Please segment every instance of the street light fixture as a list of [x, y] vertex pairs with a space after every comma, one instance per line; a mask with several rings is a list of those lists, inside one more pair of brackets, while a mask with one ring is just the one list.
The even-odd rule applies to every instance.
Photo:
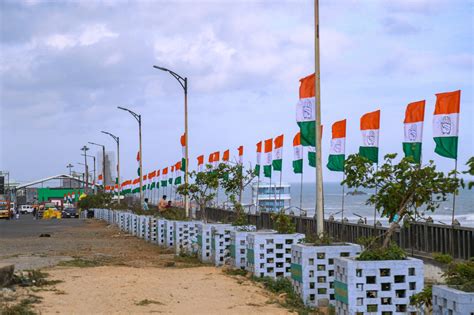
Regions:
[[140, 207], [143, 211], [143, 190], [142, 192], [143, 185], [143, 181], [142, 183], [143, 178], [142, 173], [143, 173], [142, 162], [143, 158], [142, 151], [142, 144], [141, 119], [141, 115], [134, 112], [129, 109], [122, 107], [118, 106], [117, 108], [128, 112], [136, 119], [139, 125], [139, 170], [140, 170], [139, 174], [140, 188], [139, 186], [140, 198]]
[[115, 141], [117, 145], [117, 182], [118, 188], [117, 190], [118, 204], [120, 204], [121, 182], [120, 184], [120, 138], [117, 136], [116, 136], [109, 132], [104, 131], [100, 131], [103, 133], [112, 137]]
[[84, 150], [83, 156], [84, 154], [84, 158], [85, 164], [84, 162], [85, 170], [86, 175], [87, 173], [86, 180], [86, 189], [90, 188], [89, 187], [88, 182], [88, 173], [87, 158], [86, 154], [89, 149], [85, 144], [81, 149], [83, 152]]
[[[106, 180], [106, 170], [105, 153], [105, 145], [100, 144], [92, 142], [87, 142], [90, 144], [102, 147], [103, 159], [103, 169], [102, 173], [103, 179], [103, 186], [105, 190]], [[95, 174], [94, 175], [95, 177]]]
[[[173, 71], [166, 68], [154, 65], [153, 68], [166, 72], [172, 75], [179, 83], [182, 87], [184, 91], [184, 113], [185, 135], [185, 184], [187, 187], [188, 181], [188, 160], [189, 162], [188, 153], [188, 118], [187, 99], [188, 89], [187, 78], [181, 76]], [[187, 196], [184, 196], [185, 202], [185, 208], [186, 214], [189, 218], [191, 215], [189, 209], [189, 202]]]

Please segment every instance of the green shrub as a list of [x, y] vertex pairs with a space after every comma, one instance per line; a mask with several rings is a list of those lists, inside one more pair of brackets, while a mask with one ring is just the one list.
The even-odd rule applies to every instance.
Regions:
[[271, 217], [273, 221], [273, 225], [275, 230], [280, 234], [291, 234], [296, 232], [296, 226], [292, 221], [291, 217], [285, 214], [283, 210], [279, 212], [274, 214], [273, 213]]
[[392, 243], [386, 248], [379, 246], [373, 246], [365, 249], [357, 258], [357, 260], [364, 261], [369, 261], [392, 260], [404, 260], [407, 256], [404, 250], [394, 243]]
[[474, 261], [466, 261], [468, 262], [453, 263], [449, 264], [448, 269], [444, 272], [443, 277], [445, 278], [448, 285], [453, 286], [460, 290], [467, 292], [474, 292]]
[[448, 264], [452, 262], [453, 260], [452, 256], [451, 256], [448, 254], [437, 253], [433, 253], [433, 257], [435, 260], [436, 261], [443, 264]]

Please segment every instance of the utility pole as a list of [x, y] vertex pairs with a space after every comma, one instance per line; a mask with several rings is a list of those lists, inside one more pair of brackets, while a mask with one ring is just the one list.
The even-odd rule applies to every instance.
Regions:
[[315, 31], [315, 105], [316, 109], [315, 114], [315, 132], [316, 168], [315, 166], [316, 174], [316, 212], [317, 234], [321, 237], [324, 233], [324, 220], [323, 197], [323, 184], [322, 167], [321, 134], [320, 136], [321, 128], [321, 102], [320, 79], [320, 54], [319, 31], [319, 0], [314, 0], [314, 7]]
[[84, 162], [85, 168], [85, 177], [86, 191], [89, 187], [89, 183], [88, 179], [89, 177], [88, 173], [87, 156], [87, 151], [90, 149], [85, 145], [80, 149], [85, 152], [84, 153], [83, 152], [84, 158], [85, 164]]
[[[69, 176], [73, 175], [72, 174], [72, 169], [74, 166], [70, 163], [66, 166], [69, 170]], [[69, 188], [72, 188], [71, 178], [69, 178]]]
[[117, 190], [118, 204], [120, 204], [121, 183], [120, 178], [120, 141], [119, 137], [114, 135], [110, 133], [105, 131], [101, 131], [101, 132], [110, 136], [116, 141], [117, 147], [117, 182], [118, 188]]
[[[92, 142], [87, 142], [90, 144], [95, 145], [101, 147], [102, 147], [103, 165], [102, 166], [103, 172], [102, 170], [103, 182], [104, 189], [105, 191], [106, 181], [106, 166], [105, 157], [106, 159], [105, 150], [105, 145], [100, 144]], [[94, 175], [95, 177], [95, 174]]]
[[94, 186], [93, 189], [95, 193], [96, 191], [96, 158], [95, 156], [87, 155], [87, 157], [89, 157], [93, 158], [93, 176], [94, 180], [93, 181]]
[[[188, 173], [189, 165], [188, 138], [189, 140], [188, 131], [188, 106], [187, 102], [188, 88], [188, 84], [187, 77], [183, 77], [173, 71], [166, 68], [154, 65], [153, 68], [166, 72], [170, 73], [179, 83], [182, 87], [184, 91], [184, 111], [185, 145], [185, 185], [188, 186]], [[189, 201], [187, 196], [185, 194], [184, 198], [185, 204], [185, 208], [186, 216], [190, 218], [191, 214], [189, 210]]]
[[117, 107], [117, 108], [122, 110], [127, 111], [136, 119], [139, 125], [139, 168], [140, 172], [139, 177], [139, 182], [140, 188], [139, 186], [140, 198], [140, 207], [143, 211], [143, 178], [142, 174], [143, 174], [142, 162], [143, 158], [142, 151], [142, 142], [141, 121], [141, 115], [138, 114], [126, 108], [122, 107]]

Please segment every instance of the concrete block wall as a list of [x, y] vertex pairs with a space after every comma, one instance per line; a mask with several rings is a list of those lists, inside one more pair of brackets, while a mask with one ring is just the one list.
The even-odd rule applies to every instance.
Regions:
[[318, 305], [318, 300], [324, 300], [334, 305], [335, 304], [334, 283], [334, 259], [341, 257], [352, 257], [358, 255], [361, 251], [361, 246], [356, 244], [345, 243], [340, 244], [324, 245], [318, 246], [311, 244], [293, 244], [291, 252], [292, 261], [291, 268], [291, 281], [295, 290], [301, 297], [305, 305], [315, 307]]
[[283, 277], [289, 277], [291, 274], [291, 249], [293, 244], [296, 244], [304, 238], [304, 234], [294, 233], [296, 234], [280, 234], [269, 232], [252, 232], [247, 234], [247, 264], [246, 269], [258, 277], [263, 277], [267, 276], [272, 278]]
[[175, 221], [174, 224], [174, 230], [173, 230], [175, 254], [179, 255], [182, 253], [190, 253], [197, 252], [197, 225], [201, 222], [195, 221]]
[[235, 268], [242, 269], [246, 268], [247, 244], [246, 240], [248, 233], [257, 231], [255, 226], [247, 226], [243, 229], [240, 228], [230, 232], [229, 261], [230, 265]]
[[167, 247], [173, 247], [174, 245], [174, 222], [176, 222], [177, 221], [169, 220], [165, 220], [164, 223], [164, 237], [165, 237], [163, 245]]
[[408, 258], [404, 260], [369, 261], [359, 261], [352, 257], [341, 257], [335, 259], [335, 277], [334, 281], [335, 297], [336, 301], [335, 308], [337, 315], [386, 314], [420, 314], [415, 307], [410, 305], [410, 297], [414, 294], [419, 292], [423, 289], [424, 281], [424, 266], [421, 260], [413, 258]]
[[454, 288], [443, 285], [434, 285], [432, 289], [432, 295], [433, 315], [474, 315], [474, 292], [466, 292], [458, 290]]
[[201, 262], [211, 262], [212, 258], [212, 250], [211, 246], [212, 236], [212, 227], [220, 225], [220, 224], [201, 223], [198, 227], [197, 241], [198, 247], [198, 257]]
[[230, 233], [237, 228], [229, 224], [223, 224], [221, 225], [213, 226], [211, 229], [211, 259], [212, 263], [216, 266], [221, 266], [225, 264], [230, 255]]
[[151, 217], [149, 221], [149, 242], [154, 243], [152, 244], [157, 244], [157, 220], [159, 220], [155, 217]]
[[166, 246], [166, 244], [165, 225], [167, 220], [163, 219], [157, 219], [156, 228], [156, 235], [157, 239], [156, 242], [157, 244], [162, 246]]

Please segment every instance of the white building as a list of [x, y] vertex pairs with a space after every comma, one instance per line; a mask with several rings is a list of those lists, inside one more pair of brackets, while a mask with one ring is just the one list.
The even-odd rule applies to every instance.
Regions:
[[252, 197], [253, 205], [260, 211], [275, 212], [288, 207], [291, 206], [291, 185], [287, 184], [271, 183], [258, 182], [252, 185]]
[[415, 307], [410, 305], [410, 297], [423, 289], [424, 281], [424, 266], [421, 260], [413, 258], [409, 258], [402, 260], [368, 261], [360, 261], [352, 257], [335, 258], [335, 276], [334, 285], [336, 304], [335, 306], [337, 315], [388, 314], [420, 314]]
[[296, 234], [278, 234], [270, 232], [252, 232], [247, 234], [247, 264], [246, 269], [258, 277], [263, 277], [267, 276], [272, 278], [283, 277], [287, 277], [291, 275], [291, 249], [292, 245], [297, 243], [304, 238], [304, 234], [294, 233]]
[[311, 244], [296, 244], [292, 246], [291, 257], [292, 255], [291, 276], [291, 281], [295, 290], [301, 297], [305, 305], [315, 307], [318, 305], [318, 300], [325, 300], [334, 305], [335, 304], [334, 283], [334, 259], [341, 257], [350, 257], [358, 255], [361, 251], [361, 246], [356, 244], [346, 243], [348, 244], [339, 243], [341, 244], [324, 245], [318, 246]]
[[433, 315], [474, 315], [474, 292], [466, 292], [458, 290], [454, 288], [443, 285], [434, 285], [432, 288], [432, 295]]

